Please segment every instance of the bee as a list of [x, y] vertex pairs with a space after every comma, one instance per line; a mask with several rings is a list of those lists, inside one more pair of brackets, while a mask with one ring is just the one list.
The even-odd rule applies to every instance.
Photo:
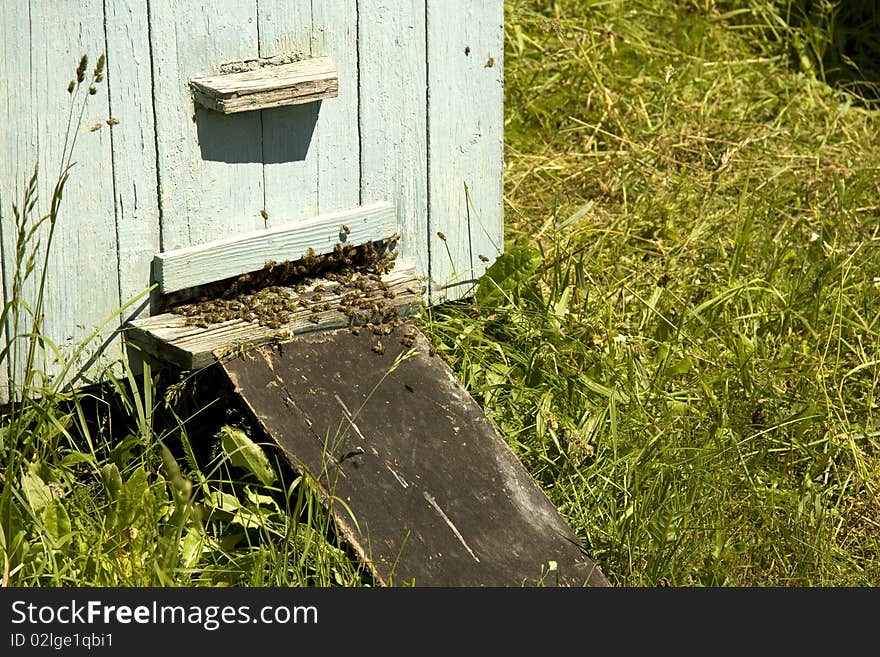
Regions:
[[437, 237], [443, 241], [446, 241], [447, 239], [445, 234], [441, 231], [437, 231]]
[[261, 209], [260, 212], [261, 217], [265, 220], [268, 220], [268, 214], [266, 210], [265, 209]]
[[359, 335], [360, 331], [359, 327], [356, 325], [349, 325], [348, 330], [354, 335]]
[[484, 263], [489, 261], [489, 258], [486, 256], [482, 254], [479, 254], [478, 256], [481, 261], [484, 262]]
[[380, 340], [377, 340], [376, 344], [371, 347], [372, 351], [380, 355], [384, 354], [385, 350], [385, 348], [383, 344], [382, 344]]
[[308, 316], [308, 320], [312, 323], [317, 324], [319, 323], [320, 319], [319, 315], [315, 313], [313, 313]]
[[270, 259], [266, 261], [264, 265], [264, 269], [271, 270], [276, 267], [278, 263], [275, 261]]
[[402, 344], [407, 347], [412, 347], [414, 343], [414, 337], [413, 337], [409, 335], [405, 335], [401, 340], [401, 344]]
[[492, 68], [494, 65], [494, 58], [490, 56], [486, 62], [484, 66], [484, 68]]
[[384, 297], [390, 299], [392, 299], [396, 297], [396, 296], [395, 292], [389, 289], [385, 289], [384, 293]]
[[342, 230], [346, 236], [350, 234], [350, 229], [348, 226], [344, 225], [342, 225]]

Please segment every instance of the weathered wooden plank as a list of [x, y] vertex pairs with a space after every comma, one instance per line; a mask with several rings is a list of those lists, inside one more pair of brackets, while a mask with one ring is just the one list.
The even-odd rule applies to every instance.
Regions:
[[278, 261], [295, 260], [305, 255], [310, 248], [317, 254], [329, 253], [341, 242], [355, 245], [389, 238], [397, 231], [394, 207], [391, 203], [378, 202], [345, 211], [323, 214], [304, 221], [251, 232], [211, 242], [156, 254], [154, 264], [155, 275], [161, 292], [166, 293], [231, 277], [262, 268], [268, 260]]
[[[479, 277], [503, 249], [502, 161], [503, 155], [503, 2], [474, 3], [463, 0], [427, 0], [428, 126], [430, 261], [433, 300], [453, 299], [468, 294]], [[438, 236], [439, 231], [447, 237], [445, 241]]]
[[[214, 362], [216, 352], [257, 346], [291, 339], [294, 335], [347, 326], [352, 320], [337, 309], [341, 298], [341, 293], [327, 291], [319, 301], [308, 301], [309, 305], [294, 312], [289, 321], [278, 328], [271, 328], [240, 319], [233, 319], [204, 328], [187, 324], [184, 315], [166, 313], [132, 322], [126, 332], [126, 340], [152, 356], [186, 370], [202, 368]], [[415, 274], [414, 261], [399, 261], [394, 269], [381, 278], [394, 298], [386, 298], [385, 290], [377, 289], [363, 297], [396, 308], [401, 318], [417, 310], [422, 291]], [[308, 285], [302, 292], [287, 291], [295, 299], [309, 300], [316, 287], [321, 285], [329, 290], [332, 286], [328, 281], [320, 279]], [[330, 304], [330, 310], [320, 309], [325, 304]]]
[[[113, 179], [118, 247], [116, 254], [119, 280], [119, 298], [124, 303], [145, 291], [151, 285], [151, 264], [153, 256], [160, 248], [160, 237], [154, 116], [153, 109], [147, 0], [120, 0], [106, 4], [107, 80], [111, 117], [119, 123], [101, 128], [111, 132]], [[139, 315], [145, 308], [141, 303], [119, 320], [121, 324]]]
[[316, 127], [316, 135], [318, 150], [318, 209], [322, 213], [345, 209], [360, 203], [360, 152], [358, 130], [358, 103], [357, 0], [337, 0], [333, 2], [312, 2], [313, 56], [329, 56], [336, 63], [339, 74], [339, 95], [333, 102], [322, 103]]
[[384, 0], [360, 0], [358, 7], [361, 167], [361, 190], [363, 202], [389, 198], [395, 203], [402, 239], [399, 247], [402, 255], [415, 257], [418, 274], [426, 277], [428, 272], [426, 86], [425, 5], [424, 0], [407, 0], [397, 3], [393, 12]]
[[[323, 102], [314, 103], [262, 111], [263, 171], [265, 186], [265, 226], [269, 227], [296, 220], [309, 218], [319, 213], [318, 202], [318, 147], [315, 132], [319, 114], [322, 110]], [[312, 15], [310, 2], [290, 2], [286, 0], [259, 0], [259, 53], [262, 58], [285, 56], [312, 57]]]
[[[13, 202], [20, 207], [23, 191], [37, 161], [37, 140], [36, 127], [33, 122], [33, 95], [30, 64], [31, 42], [27, 3], [0, 3], [0, 118], [0, 204], [0, 267], [3, 277], [3, 293], [0, 298], [4, 303], [11, 295], [15, 266], [15, 244], [16, 232], [12, 209]], [[8, 402], [8, 382], [10, 360], [0, 363], [0, 403]]]
[[170, 0], [150, 1], [151, 49], [154, 84], [157, 146], [160, 165], [159, 192], [162, 223], [162, 250], [169, 250], [207, 242], [223, 235], [236, 234], [265, 226], [260, 212], [263, 208], [262, 142], [260, 114], [256, 112], [226, 115], [194, 105], [189, 85], [191, 79], [219, 72], [222, 63], [257, 58], [257, 0], [222, 4], [222, 9], [208, 0], [181, 3]]
[[334, 63], [328, 58], [316, 58], [287, 64], [262, 67], [256, 70], [195, 79], [190, 81], [195, 101], [208, 108], [227, 114], [315, 102], [327, 98], [338, 96], [338, 76]]
[[[70, 366], [70, 375], [75, 377], [83, 366], [95, 373], [117, 360], [120, 354], [118, 341], [105, 346], [117, 324], [113, 322], [102, 330], [88, 346], [75, 357], [76, 350], [91, 332], [112, 318], [120, 306], [117, 262], [115, 256], [117, 245], [113, 198], [113, 181], [110, 130], [90, 131], [90, 127], [104, 122], [109, 115], [107, 87], [102, 83], [89, 101], [76, 142], [71, 173], [64, 190], [63, 200], [55, 228], [47, 275], [43, 331], [60, 349], [60, 357], [50, 356], [45, 366], [51, 380], [63, 367]], [[48, 211], [65, 144], [65, 130], [68, 120], [71, 97], [65, 90], [83, 53], [89, 55], [86, 77], [86, 86], [99, 55], [106, 52], [103, 0], [85, 0], [77, 4], [76, 11], [59, 19], [57, 3], [50, 0], [33, 0], [30, 5], [32, 84], [35, 111], [29, 119], [36, 124], [41, 178], [39, 207], [41, 214]], [[88, 92], [85, 85], [80, 91], [80, 98]]]
[[384, 353], [376, 354], [374, 335], [331, 332], [310, 335], [276, 347], [263, 347], [223, 362], [222, 368], [264, 432], [281, 446], [295, 468], [315, 475], [340, 532], [383, 585], [450, 586], [520, 586], [524, 585], [609, 586], [609, 582], [586, 553], [570, 528], [442, 360], [431, 356], [428, 341], [413, 328], [401, 326], [383, 339]]

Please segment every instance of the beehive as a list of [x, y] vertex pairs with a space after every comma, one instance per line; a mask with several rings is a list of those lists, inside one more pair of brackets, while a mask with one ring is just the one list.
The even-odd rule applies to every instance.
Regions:
[[[116, 309], [158, 281], [157, 264], [177, 253], [269, 229], [296, 237], [297, 226], [334, 213], [354, 213], [386, 203], [397, 232], [401, 257], [412, 261], [431, 302], [465, 295], [502, 249], [502, 168], [503, 0], [475, 3], [462, 0], [330, 0], [321, 3], [280, 0], [174, 2], [170, 0], [58, 3], [37, 0], [0, 4], [0, 194], [4, 289], [8, 291], [13, 274], [14, 224], [11, 210], [36, 162], [40, 164], [40, 203], [45, 211], [63, 145], [68, 109], [67, 83], [81, 54], [107, 54], [106, 82], [89, 103], [84, 127], [101, 124], [101, 129], [79, 133], [75, 166], [64, 196], [48, 274], [44, 332], [59, 346], [60, 358], [45, 367], [55, 373], [91, 331], [101, 328], [80, 357], [88, 375], [117, 360], [122, 350], [117, 328], [156, 311], [158, 293], [114, 319]], [[371, 231], [380, 225], [362, 221], [362, 239], [388, 237]], [[276, 253], [274, 260], [299, 257], [301, 253]], [[204, 261], [189, 269], [205, 273]]]

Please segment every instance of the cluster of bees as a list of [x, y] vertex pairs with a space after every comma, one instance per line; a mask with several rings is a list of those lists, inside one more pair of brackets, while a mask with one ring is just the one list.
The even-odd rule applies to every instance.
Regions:
[[[280, 262], [268, 261], [262, 269], [223, 282], [202, 294], [211, 294], [210, 298], [174, 306], [170, 312], [186, 317], [184, 324], [206, 328], [211, 325], [238, 319], [255, 323], [276, 330], [291, 321], [295, 314], [309, 310], [308, 321], [319, 324], [323, 313], [340, 313], [345, 316], [350, 331], [357, 335], [364, 326], [378, 336], [389, 335], [401, 319], [392, 301], [397, 295], [381, 277], [393, 268], [397, 252], [395, 247], [399, 236], [395, 236], [386, 241], [376, 243], [370, 242], [357, 246], [347, 246], [337, 243], [333, 252], [317, 256], [311, 248], [301, 260]], [[411, 346], [415, 337], [414, 330], [404, 336], [402, 342]], [[384, 350], [379, 340], [372, 350], [382, 354]], [[416, 294], [422, 291], [407, 289]]]

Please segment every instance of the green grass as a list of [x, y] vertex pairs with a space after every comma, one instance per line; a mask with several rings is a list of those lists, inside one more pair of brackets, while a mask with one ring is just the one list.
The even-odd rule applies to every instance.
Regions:
[[[506, 3], [505, 122], [506, 251], [468, 300], [425, 309], [418, 322], [615, 584], [623, 586], [880, 586], [880, 427], [878, 421], [880, 306], [880, 134], [870, 67], [877, 43], [876, 16], [859, 14], [850, 5], [801, 1], [510, 0]], [[175, 381], [149, 372], [109, 379], [104, 388], [78, 393], [44, 387], [38, 369], [30, 368], [35, 399], [14, 407], [0, 436], [3, 470], [0, 545], [8, 562], [4, 579], [19, 585], [364, 585], [372, 582], [339, 541], [310, 477], [298, 477], [269, 445], [261, 445], [239, 408], [196, 376]], [[18, 353], [50, 348], [21, 328]]]
[[745, 13], [728, 2], [641, 2], [510, 2], [507, 15], [506, 88], [506, 164], [507, 254], [488, 272], [472, 302], [431, 309], [423, 327], [577, 532], [609, 577], [618, 585], [876, 585], [880, 582], [877, 409], [880, 317], [880, 117], [816, 78], [792, 60], [786, 33], [768, 40], [769, 3]]

